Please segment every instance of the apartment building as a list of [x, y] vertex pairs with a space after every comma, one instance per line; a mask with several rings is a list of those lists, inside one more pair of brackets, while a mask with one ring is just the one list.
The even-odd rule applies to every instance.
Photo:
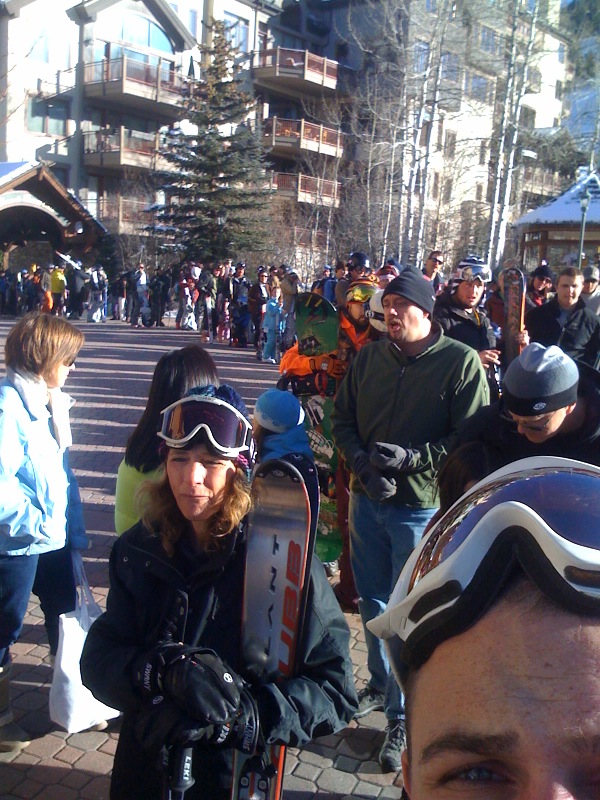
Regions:
[[[563, 92], [569, 73], [567, 42], [559, 28], [560, 0], [415, 0], [409, 4], [374, 3], [369, 0], [310, 0], [310, 8], [326, 9], [330, 19], [326, 53], [342, 57], [359, 75], [364, 66], [369, 35], [375, 43], [373, 62], [380, 58], [377, 42], [387, 36], [390, 27], [399, 33], [397, 46], [391, 36], [386, 43], [384, 57], [401, 63], [402, 79], [397, 82], [405, 103], [402, 136], [399, 144], [398, 206], [391, 215], [406, 226], [402, 216], [408, 207], [415, 215], [406, 259], [419, 260], [427, 248], [440, 247], [451, 259], [473, 248], [485, 255], [507, 84], [511, 79], [509, 64], [512, 55], [515, 63], [514, 87], [526, 78], [516, 122], [520, 130], [548, 131], [559, 127], [563, 113]], [[535, 167], [536, 152], [523, 155], [517, 147], [517, 157], [509, 167], [512, 184], [509, 213], [517, 217], [521, 210], [517, 194], [527, 191], [529, 204], [542, 201], [561, 184], [557, 177]], [[395, 233], [401, 251], [403, 235], [401, 229]], [[410, 203], [406, 196], [411, 189], [418, 195]], [[510, 33], [515, 19], [514, 49]]]

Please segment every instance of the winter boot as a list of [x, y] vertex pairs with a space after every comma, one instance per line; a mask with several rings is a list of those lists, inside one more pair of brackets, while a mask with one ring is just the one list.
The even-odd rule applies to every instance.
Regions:
[[30, 744], [30, 740], [25, 731], [14, 722], [10, 704], [10, 678], [11, 666], [9, 662], [5, 667], [0, 667], [0, 752], [7, 752], [20, 750], [26, 747]]

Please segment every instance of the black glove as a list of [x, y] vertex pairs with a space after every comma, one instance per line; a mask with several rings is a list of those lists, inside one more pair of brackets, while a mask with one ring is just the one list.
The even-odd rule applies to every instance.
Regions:
[[257, 704], [253, 697], [246, 688], [242, 688], [240, 695], [240, 703], [237, 713], [231, 722], [216, 729], [210, 741], [216, 745], [235, 748], [245, 754], [250, 755], [256, 751], [259, 737], [259, 720]]
[[162, 694], [172, 699], [179, 710], [180, 717], [174, 720], [172, 714], [163, 722], [164, 742], [169, 745], [204, 741], [209, 744], [235, 748], [249, 754], [255, 751], [259, 733], [259, 722], [256, 704], [240, 677], [224, 663], [213, 651], [190, 647], [176, 643], [162, 643], [138, 662], [134, 677], [135, 682], [155, 704]]
[[368, 496], [373, 500], [380, 502], [393, 496], [396, 492], [396, 484], [394, 478], [388, 478], [378, 469], [371, 464], [367, 453], [363, 451], [359, 451], [353, 456], [351, 470], [356, 475]]
[[420, 454], [418, 450], [414, 449], [406, 448], [393, 444], [381, 442], [376, 442], [371, 451], [370, 456], [370, 463], [378, 469], [387, 474], [397, 472], [413, 471], [418, 468], [420, 460]]
[[221, 726], [230, 723], [235, 716], [240, 705], [240, 691], [243, 686], [242, 679], [224, 664], [214, 652], [171, 642], [160, 644], [142, 658], [134, 668], [134, 682], [146, 697], [154, 699], [162, 695], [170, 697], [186, 715], [205, 726], [212, 725]]

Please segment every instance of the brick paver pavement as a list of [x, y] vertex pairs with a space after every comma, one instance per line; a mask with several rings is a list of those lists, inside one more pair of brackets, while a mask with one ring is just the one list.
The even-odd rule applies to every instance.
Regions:
[[[81, 324], [87, 340], [65, 389], [78, 401], [71, 413], [74, 443], [71, 453], [72, 465], [78, 476], [92, 548], [84, 555], [86, 570], [96, 598], [103, 604], [108, 588], [107, 561], [114, 538], [113, 509], [116, 473], [129, 434], [142, 413], [152, 372], [157, 360], [165, 351], [197, 341], [197, 335], [169, 328], [136, 330], [124, 323], [110, 322], [101, 325]], [[31, 601], [20, 640], [13, 648], [13, 694], [16, 720], [33, 736], [33, 743], [19, 755], [0, 754], [0, 800], [108, 800], [110, 773], [118, 736], [118, 721], [112, 722], [107, 731], [67, 734], [51, 722], [48, 715], [48, 693], [52, 674], [40, 607]], [[401, 777], [381, 774], [376, 758], [383, 739], [384, 715], [377, 711], [338, 734], [320, 739], [305, 748], [288, 752], [285, 800], [331, 800], [344, 797], [393, 799], [401, 796]], [[236, 350], [219, 344], [207, 347], [218, 364], [221, 379], [234, 385], [251, 407], [259, 393], [274, 385], [277, 378], [277, 367], [256, 362], [253, 350]], [[346, 615], [352, 634], [352, 655], [358, 682], [366, 677], [366, 650], [358, 615]], [[0, 345], [3, 353], [4, 338], [13, 321], [2, 319], [0, 323]]]

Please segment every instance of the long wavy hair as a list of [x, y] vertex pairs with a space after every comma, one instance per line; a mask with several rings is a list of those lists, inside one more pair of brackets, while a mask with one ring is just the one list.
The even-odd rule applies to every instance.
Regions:
[[[137, 501], [140, 507], [142, 522], [149, 531], [160, 536], [164, 549], [168, 555], [172, 556], [180, 538], [191, 529], [191, 523], [184, 516], [178, 506], [170, 486], [164, 465], [156, 479], [144, 482], [140, 487], [137, 494]], [[214, 549], [219, 547], [219, 541], [235, 530], [250, 511], [253, 504], [248, 471], [244, 465], [236, 465], [236, 471], [219, 510], [213, 515], [209, 522]], [[188, 445], [185, 449], [202, 444], [213, 452], [204, 432], [200, 432]], [[165, 446], [165, 461], [169, 448]]]

